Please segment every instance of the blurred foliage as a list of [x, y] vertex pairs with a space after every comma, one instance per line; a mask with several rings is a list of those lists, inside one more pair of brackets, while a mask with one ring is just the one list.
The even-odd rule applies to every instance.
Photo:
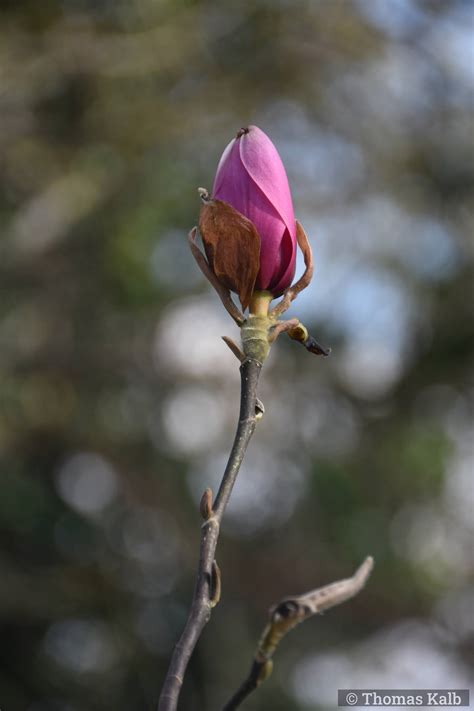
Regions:
[[182, 692], [182, 710], [218, 709], [245, 673], [269, 606], [284, 595], [302, 592], [351, 573], [366, 554], [375, 554], [376, 569], [367, 589], [356, 600], [295, 630], [277, 653], [274, 675], [245, 706], [249, 709], [279, 711], [335, 706], [337, 687], [467, 687], [473, 658], [472, 471], [472, 295], [473, 159], [472, 110], [474, 101], [473, 12], [470, 0], [313, 0], [219, 3], [212, 0], [33, 0], [0, 4], [1, 123], [0, 258], [0, 625], [0, 706], [7, 711], [91, 711], [152, 709], [191, 597], [199, 538], [197, 502], [205, 485], [217, 486], [231, 441], [238, 408], [238, 365], [219, 339], [235, 330], [189, 256], [185, 237], [198, 215], [197, 185], [210, 186], [221, 150], [243, 124], [256, 123], [272, 137], [287, 167], [297, 214], [311, 236], [317, 267], [314, 284], [291, 308], [334, 353], [324, 362], [280, 338], [264, 371], [261, 390], [266, 409], [235, 492], [219, 547], [224, 595], [200, 641]]

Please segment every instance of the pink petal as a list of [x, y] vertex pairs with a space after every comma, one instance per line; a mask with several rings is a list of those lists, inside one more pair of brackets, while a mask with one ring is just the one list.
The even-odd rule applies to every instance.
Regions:
[[290, 190], [286, 173], [280, 157], [274, 145], [264, 132], [255, 126], [250, 126], [248, 134], [243, 134], [239, 140], [240, 154], [241, 159], [249, 174], [277, 211], [285, 223], [292, 238], [296, 241], [296, 226]]
[[247, 209], [251, 198], [251, 183], [247, 172], [240, 159], [239, 142], [235, 139], [229, 143], [224, 152], [219, 163], [217, 170], [212, 193], [212, 197], [228, 202], [232, 207], [251, 219], [247, 213]]
[[255, 288], [271, 290], [277, 296], [291, 284], [295, 269], [296, 253], [296, 226], [288, 182], [282, 162], [270, 139], [257, 127], [251, 126], [248, 132], [230, 142], [224, 151], [218, 166], [213, 189], [213, 197], [225, 201], [253, 222], [261, 238], [260, 269]]
[[[294, 278], [296, 267], [296, 245], [288, 231], [286, 229], [280, 246], [281, 264], [284, 269], [281, 273], [276, 272], [270, 285], [260, 288], [266, 288], [272, 292], [275, 297], [280, 296], [292, 283]], [[257, 280], [256, 288], [258, 288], [258, 278]]]

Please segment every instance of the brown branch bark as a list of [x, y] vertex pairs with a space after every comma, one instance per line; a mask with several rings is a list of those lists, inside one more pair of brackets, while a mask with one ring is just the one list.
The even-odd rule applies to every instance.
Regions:
[[241, 381], [241, 396], [239, 420], [234, 441], [227, 465], [214, 504], [210, 506], [210, 492], [206, 489], [201, 504], [201, 512], [205, 520], [201, 529], [200, 553], [197, 577], [191, 607], [184, 630], [174, 650], [159, 700], [158, 711], [176, 711], [186, 668], [204, 627], [210, 619], [212, 609], [218, 602], [220, 586], [220, 575], [214, 558], [222, 519], [248, 445], [256, 425], [257, 387], [262, 364], [255, 359], [246, 359], [240, 367]]

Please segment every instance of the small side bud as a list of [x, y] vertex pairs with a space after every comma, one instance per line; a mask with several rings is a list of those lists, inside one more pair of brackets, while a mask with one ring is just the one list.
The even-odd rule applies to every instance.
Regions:
[[255, 408], [255, 417], [257, 421], [261, 420], [265, 412], [265, 408], [262, 401], [258, 398], [256, 399]]
[[202, 518], [206, 521], [211, 517], [213, 512], [212, 505], [212, 490], [207, 487], [202, 496], [200, 504], [200, 511]]
[[326, 357], [330, 355], [331, 349], [324, 346], [317, 342], [315, 338], [309, 334], [306, 328], [303, 324], [299, 323], [288, 330], [289, 337], [303, 344], [306, 349], [310, 352], [317, 355], [322, 355]]
[[299, 324], [290, 329], [288, 332], [289, 337], [296, 341], [304, 343], [309, 337], [308, 332], [306, 328], [303, 324], [299, 323]]
[[211, 574], [210, 593], [210, 607], [213, 608], [219, 603], [221, 595], [221, 572], [216, 560], [214, 560], [212, 566]]

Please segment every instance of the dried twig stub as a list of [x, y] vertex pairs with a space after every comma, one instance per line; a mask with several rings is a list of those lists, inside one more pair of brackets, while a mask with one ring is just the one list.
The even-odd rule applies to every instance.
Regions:
[[312, 616], [344, 602], [355, 596], [364, 586], [373, 568], [373, 561], [372, 557], [367, 557], [351, 578], [347, 578], [298, 596], [286, 597], [270, 609], [268, 622], [259, 641], [252, 664], [247, 677], [236, 692], [224, 707], [222, 711], [233, 711], [266, 679], [270, 676], [272, 669], [272, 658], [279, 643], [288, 632], [302, 622]]

